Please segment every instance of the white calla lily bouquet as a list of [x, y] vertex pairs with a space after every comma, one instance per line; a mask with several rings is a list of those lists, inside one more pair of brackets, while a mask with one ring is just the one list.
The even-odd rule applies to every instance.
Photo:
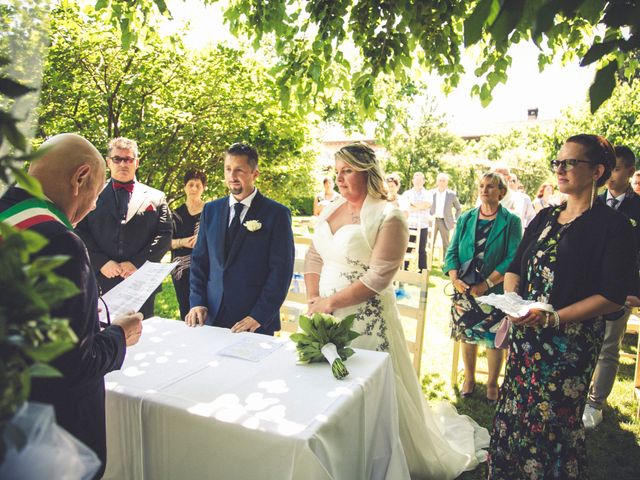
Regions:
[[360, 335], [351, 329], [356, 315], [349, 315], [341, 321], [331, 315], [317, 313], [310, 317], [302, 315], [299, 318], [299, 325], [302, 331], [291, 335], [291, 340], [295, 342], [298, 355], [298, 364], [304, 364], [327, 361], [331, 365], [333, 374], [336, 379], [344, 379], [349, 373], [343, 362], [355, 353], [353, 349], [348, 347], [351, 341]]

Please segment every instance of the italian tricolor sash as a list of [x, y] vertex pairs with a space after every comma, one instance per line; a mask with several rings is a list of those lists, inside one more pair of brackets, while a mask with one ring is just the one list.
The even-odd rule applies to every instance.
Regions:
[[19, 203], [0, 213], [0, 221], [21, 230], [30, 228], [42, 223], [55, 221], [61, 223], [71, 230], [73, 228], [66, 216], [51, 202], [35, 198], [31, 198], [20, 202]]

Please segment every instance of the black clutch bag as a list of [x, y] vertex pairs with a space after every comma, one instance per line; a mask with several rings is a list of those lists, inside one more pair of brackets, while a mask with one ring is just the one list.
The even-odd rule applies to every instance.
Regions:
[[458, 271], [458, 278], [468, 285], [471, 286], [478, 284], [484, 281], [484, 279], [480, 273], [480, 269], [479, 262], [474, 258], [463, 263]]

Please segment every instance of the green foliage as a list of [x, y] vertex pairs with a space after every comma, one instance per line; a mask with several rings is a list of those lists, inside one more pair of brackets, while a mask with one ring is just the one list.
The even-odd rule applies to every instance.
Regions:
[[153, 29], [153, 18], [138, 32], [139, 42], [123, 50], [118, 28], [106, 26], [107, 13], [86, 8], [82, 11], [71, 2], [67, 7], [55, 9], [52, 16], [52, 41], [45, 71], [39, 121], [39, 137], [63, 131], [76, 131], [97, 145], [106, 145], [109, 139], [121, 135], [136, 139], [140, 148], [139, 179], [165, 192], [171, 202], [183, 199], [182, 176], [188, 168], [200, 168], [209, 176], [207, 196], [216, 197], [226, 194], [222, 179], [223, 150], [236, 140], [252, 143], [261, 155], [259, 186], [264, 193], [286, 204], [290, 204], [290, 198], [306, 194], [314, 157], [309, 148], [308, 120], [294, 111], [283, 109], [278, 99], [278, 88], [270, 79], [262, 66], [239, 51], [222, 46], [196, 53], [188, 52], [176, 37], [163, 39]]
[[427, 186], [435, 184], [436, 175], [442, 168], [442, 161], [444, 156], [458, 153], [462, 150], [463, 144], [462, 140], [447, 131], [447, 126], [443, 116], [438, 114], [433, 103], [429, 103], [423, 109], [422, 116], [417, 126], [413, 126], [407, 121], [396, 130], [385, 145], [389, 153], [390, 158], [386, 161], [384, 168], [386, 172], [398, 171], [402, 179], [402, 187], [406, 189], [411, 188], [413, 174], [419, 171], [424, 173]]
[[[79, 292], [73, 283], [55, 275], [54, 269], [67, 261], [66, 257], [43, 257], [34, 262], [29, 262], [30, 255], [38, 251], [46, 244], [46, 240], [38, 234], [28, 231], [19, 232], [12, 228], [0, 223], [0, 269], [3, 273], [0, 277], [0, 388], [2, 394], [0, 405], [0, 432], [4, 429], [8, 421], [29, 395], [31, 378], [41, 376], [57, 376], [59, 372], [46, 364], [73, 347], [78, 340], [65, 319], [53, 318], [48, 313], [65, 299]], [[4, 455], [6, 446], [0, 442], [0, 460]]]
[[[30, 256], [46, 245], [46, 239], [31, 231], [20, 232], [0, 222], [0, 464], [4, 458], [7, 446], [3, 434], [19, 449], [25, 444], [24, 434], [17, 428], [7, 429], [8, 422], [29, 394], [32, 377], [57, 376], [59, 372], [47, 364], [72, 347], [77, 339], [66, 320], [50, 317], [50, 310], [77, 293], [76, 285], [55, 275], [54, 270], [68, 259], [61, 257], [43, 257], [30, 264]], [[41, 28], [33, 28], [42, 20], [43, 12], [37, 2], [25, 1], [0, 5], [0, 70], [0, 183], [10, 184], [16, 181], [35, 196], [43, 196], [40, 184], [22, 170], [23, 163], [35, 159], [39, 154], [29, 154], [27, 139], [22, 130], [25, 126], [24, 118], [15, 113], [20, 111], [26, 97], [32, 96], [35, 89], [11, 77], [6, 70], [12, 67], [12, 72], [26, 78], [32, 73], [29, 61], [40, 48]], [[12, 45], [19, 56], [11, 56]]]
[[545, 147], [556, 154], [563, 143], [569, 136], [582, 132], [599, 134], [604, 136], [614, 145], [626, 145], [634, 151], [637, 157], [640, 153], [640, 124], [637, 120], [640, 116], [640, 80], [635, 79], [630, 82], [625, 82], [616, 88], [611, 98], [607, 100], [595, 114], [591, 114], [586, 107], [570, 109], [564, 114], [562, 119], [556, 122], [553, 130], [546, 141]]
[[[592, 113], [607, 98], [613, 85], [611, 72], [623, 65], [628, 58], [640, 50], [640, 6], [636, 0], [607, 2], [595, 0], [479, 0], [474, 2], [431, 0], [409, 2], [401, 0], [309, 0], [302, 2], [287, 0], [233, 0], [227, 5], [225, 17], [235, 35], [248, 35], [257, 50], [266, 43], [273, 44], [279, 60], [273, 71], [283, 105], [295, 98], [298, 108], [307, 109], [317, 101], [331, 99], [335, 88], [352, 90], [360, 115], [373, 116], [375, 109], [375, 82], [381, 75], [388, 75], [401, 84], [411, 77], [411, 68], [419, 65], [446, 78], [449, 88], [458, 84], [463, 68], [459, 61], [462, 47], [476, 46], [479, 51], [478, 67], [475, 72], [481, 81], [471, 89], [485, 105], [490, 103], [495, 85], [505, 82], [510, 64], [509, 47], [524, 40], [533, 40], [540, 48], [539, 65], [541, 70], [560, 54], [564, 62], [578, 56], [584, 65], [597, 62], [600, 66], [590, 93]], [[122, 28], [123, 41], [135, 31], [129, 26], [145, 17], [155, 4], [160, 12], [167, 12], [164, 0], [97, 0], [101, 6], [111, 5], [111, 20]], [[636, 62], [626, 65], [631, 75], [639, 69]], [[218, 0], [202, 0], [208, 5]]]
[[307, 196], [303, 197], [296, 197], [290, 198], [290, 206], [293, 215], [309, 216], [313, 215], [313, 203], [314, 201], [313, 196]]

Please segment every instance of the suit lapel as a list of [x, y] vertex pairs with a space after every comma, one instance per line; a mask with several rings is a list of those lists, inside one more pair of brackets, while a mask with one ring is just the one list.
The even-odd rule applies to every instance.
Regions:
[[[225, 262], [225, 269], [231, 264], [241, 247], [248, 232], [244, 225], [249, 220], [258, 220], [258, 215], [264, 202], [263, 201], [264, 197], [258, 191], [250, 206], [231, 247], [229, 254]], [[224, 240], [223, 242], [223, 252], [224, 250]], [[229, 209], [227, 203], [227, 211]]]
[[214, 237], [215, 241], [215, 248], [214, 250], [218, 256], [219, 264], [224, 265], [225, 263], [225, 238], [228, 227], [230, 210], [229, 205], [229, 198], [227, 197], [221, 202], [219, 202], [217, 215], [218, 221], [212, 225], [215, 229]]
[[126, 218], [125, 223], [128, 223], [138, 211], [142, 205], [146, 197], [147, 190], [146, 186], [137, 182], [134, 188], [128, 205], [128, 209]]
[[118, 218], [115, 199], [115, 193], [113, 189], [111, 181], [108, 181], [105, 185], [98, 199], [96, 206], [96, 211], [102, 212], [106, 211], [110, 213], [120, 224], [120, 219]]

